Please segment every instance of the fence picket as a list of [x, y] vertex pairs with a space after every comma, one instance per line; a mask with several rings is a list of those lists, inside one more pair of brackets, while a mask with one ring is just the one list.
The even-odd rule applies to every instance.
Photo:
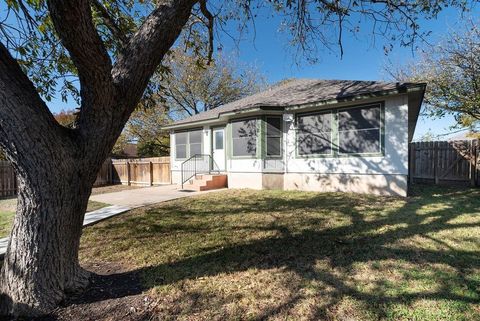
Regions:
[[478, 140], [474, 141], [453, 141], [431, 142], [417, 142], [411, 143], [410, 149], [412, 158], [410, 162], [409, 171], [409, 179], [410, 183], [416, 183], [453, 184], [478, 185], [480, 181], [479, 175], [480, 169], [479, 159], [478, 159], [480, 144]]
[[[111, 184], [139, 185], [148, 186], [164, 184], [171, 184], [170, 157], [153, 157], [155, 158], [131, 159], [107, 159], [102, 166], [97, 176], [94, 186], [96, 187]], [[0, 198], [9, 197], [16, 195], [17, 189], [17, 185], [16, 176], [10, 163], [6, 161], [0, 161]]]

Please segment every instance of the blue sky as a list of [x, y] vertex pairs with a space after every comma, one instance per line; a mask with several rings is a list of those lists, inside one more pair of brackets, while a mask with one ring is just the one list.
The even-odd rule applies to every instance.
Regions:
[[[287, 78], [353, 79], [358, 80], [385, 80], [389, 78], [384, 71], [384, 67], [390, 60], [397, 64], [403, 64], [415, 58], [410, 47], [406, 48], [395, 46], [393, 50], [387, 57], [384, 53], [383, 46], [387, 43], [384, 39], [377, 37], [373, 43], [368, 24], [361, 25], [366, 30], [354, 37], [345, 32], [343, 41], [344, 53], [343, 58], [336, 52], [325, 50], [318, 51], [319, 63], [311, 64], [305, 61], [299, 61], [295, 59], [294, 51], [288, 45], [288, 35], [279, 31], [280, 19], [269, 18], [260, 16], [255, 23], [255, 40], [251, 29], [238, 46], [228, 37], [224, 35], [217, 44], [222, 46], [222, 52], [235, 55], [240, 62], [255, 66], [260, 72], [266, 76], [268, 82], [272, 83]], [[438, 42], [450, 30], [457, 30], [462, 27], [462, 18], [457, 10], [447, 9], [440, 13], [437, 19], [420, 21], [422, 28], [432, 32], [427, 41], [433, 43]], [[432, 119], [421, 117], [418, 122], [415, 137], [419, 138], [429, 131], [436, 135], [449, 133], [454, 130], [448, 128], [455, 123], [452, 117], [445, 117], [441, 119]], [[49, 103], [50, 109], [55, 112], [70, 106], [72, 102], [66, 104], [57, 99]], [[470, 15], [478, 19], [478, 10]]]

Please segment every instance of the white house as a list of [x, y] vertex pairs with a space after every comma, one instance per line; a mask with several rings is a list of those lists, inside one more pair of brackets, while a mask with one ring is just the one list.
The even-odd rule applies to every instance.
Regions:
[[320, 80], [301, 79], [291, 81], [262, 92], [176, 122], [167, 127], [171, 132], [171, 163], [172, 179], [174, 183], [195, 185], [195, 179], [206, 184], [205, 174], [219, 174], [228, 178], [228, 188], [278, 189], [316, 191], [339, 191], [406, 196], [408, 186], [408, 164], [409, 144], [413, 136], [426, 85], [422, 83], [393, 83], [366, 81]]

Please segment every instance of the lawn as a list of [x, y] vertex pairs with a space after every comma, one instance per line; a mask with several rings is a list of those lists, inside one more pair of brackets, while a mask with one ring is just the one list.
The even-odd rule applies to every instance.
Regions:
[[[13, 220], [15, 214], [16, 206], [16, 198], [10, 198], [8, 199], [0, 199], [0, 238], [7, 237], [10, 231]], [[101, 202], [89, 201], [88, 205], [87, 212], [96, 210], [104, 207], [110, 205]]]
[[145, 294], [152, 298], [149, 311], [160, 320], [432, 320], [480, 320], [480, 191], [476, 189], [444, 189], [418, 186], [414, 196], [407, 199], [335, 193], [231, 190], [167, 202], [160, 205], [139, 209], [85, 229], [81, 246], [82, 263], [90, 267], [105, 262], [113, 266], [123, 265], [129, 271], [121, 275], [140, 274]]

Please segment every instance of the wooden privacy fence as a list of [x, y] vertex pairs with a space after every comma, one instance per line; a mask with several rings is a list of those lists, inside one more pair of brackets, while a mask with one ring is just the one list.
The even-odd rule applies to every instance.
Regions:
[[480, 177], [479, 173], [480, 167], [480, 158], [479, 154], [480, 146], [479, 140], [464, 140], [462, 141], [446, 141], [424, 142], [415, 142], [410, 144], [409, 178], [411, 183], [455, 184], [467, 184], [473, 186], [478, 186], [480, 182]]
[[146, 185], [148, 186], [166, 184], [171, 184], [170, 157], [156, 157], [154, 158], [128, 159], [116, 159], [112, 160], [112, 183], [120, 183], [126, 185]]
[[0, 198], [12, 196], [16, 194], [17, 186], [17, 182], [15, 174], [13, 168], [9, 162], [5, 161], [0, 161]]
[[[97, 176], [94, 186], [101, 186], [113, 184], [136, 185], [149, 186], [165, 184], [171, 184], [170, 157], [156, 157], [154, 158], [132, 159], [107, 159], [102, 166]], [[5, 161], [0, 161], [0, 198], [9, 197], [16, 195], [17, 187], [17, 181], [13, 168], [9, 162]]]

